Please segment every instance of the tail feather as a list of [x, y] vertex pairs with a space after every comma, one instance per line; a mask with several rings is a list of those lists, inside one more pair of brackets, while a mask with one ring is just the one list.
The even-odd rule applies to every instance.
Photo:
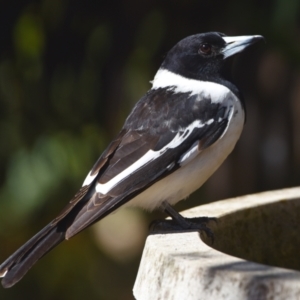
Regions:
[[65, 232], [61, 230], [60, 231], [58, 226], [54, 226], [54, 227], [50, 224], [47, 226], [34, 236], [26, 243], [7, 259], [0, 267], [0, 277], [3, 277], [2, 284], [4, 288], [8, 288], [12, 286], [16, 283], [23, 278], [23, 277], [34, 264], [42, 257], [54, 247], [65, 239]]

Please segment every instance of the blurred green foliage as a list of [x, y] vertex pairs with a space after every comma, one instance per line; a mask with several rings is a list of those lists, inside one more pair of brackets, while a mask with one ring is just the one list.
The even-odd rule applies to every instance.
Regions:
[[[0, 236], [0, 261], [2, 261], [57, 214], [75, 193], [94, 162], [121, 127], [132, 106], [150, 87], [149, 83], [167, 51], [181, 38], [194, 33], [217, 30], [230, 35], [263, 34], [268, 44], [255, 47], [239, 57], [234, 69], [234, 77], [244, 93], [248, 109], [248, 119], [244, 133], [234, 153], [204, 187], [187, 201], [177, 205], [181, 209], [226, 197], [299, 184], [300, 174], [300, 117], [300, 69], [299, 0], [240, 1], [236, 0], [212, 1], [193, 0], [181, 1], [121, 1], [13, 0], [0, 3]], [[0, 299], [132, 299], [132, 289], [143, 244], [138, 240], [134, 255], [124, 255], [125, 261], [110, 255], [105, 240], [96, 227], [81, 234], [49, 254], [33, 268], [25, 278], [13, 288], [8, 290], [0, 289]], [[130, 231], [144, 240], [146, 235], [142, 229], [158, 214], [144, 214]], [[111, 222], [104, 230], [112, 228]]]

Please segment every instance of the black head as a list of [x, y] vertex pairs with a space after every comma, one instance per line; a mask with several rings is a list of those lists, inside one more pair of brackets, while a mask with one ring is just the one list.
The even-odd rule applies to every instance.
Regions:
[[243, 51], [246, 47], [263, 38], [262, 36], [246, 36], [228, 37], [222, 33], [214, 32], [207, 32], [209, 33], [198, 34], [187, 37], [176, 44], [168, 53], [161, 67], [170, 71], [188, 78], [195, 79], [210, 80], [220, 75], [222, 67], [226, 59], [239, 52]]

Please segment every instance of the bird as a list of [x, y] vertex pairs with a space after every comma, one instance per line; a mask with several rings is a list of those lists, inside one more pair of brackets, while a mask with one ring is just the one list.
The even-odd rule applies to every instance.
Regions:
[[[263, 38], [261, 35], [229, 36], [219, 32], [208, 32], [191, 35], [179, 41], [166, 55], [152, 82], [152, 86], [140, 100], [136, 103], [117, 136], [108, 146], [91, 169], [78, 192], [67, 204], [60, 214], [0, 265], [0, 275], [3, 287], [8, 288], [17, 283], [39, 259], [63, 241], [67, 240], [121, 207], [136, 206], [147, 210], [162, 209], [168, 214], [183, 228], [193, 228], [193, 223], [179, 214], [172, 206], [187, 197], [201, 186], [216, 170], [233, 150], [242, 132], [245, 121], [245, 104], [241, 93], [225, 70], [227, 61], [231, 64], [230, 58]], [[204, 224], [198, 224], [199, 228], [209, 233]]]

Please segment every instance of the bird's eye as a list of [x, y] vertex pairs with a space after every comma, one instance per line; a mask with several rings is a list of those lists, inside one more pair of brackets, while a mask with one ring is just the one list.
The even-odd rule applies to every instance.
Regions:
[[210, 44], [204, 43], [202, 44], [201, 44], [198, 52], [200, 53], [198, 54], [203, 54], [207, 55], [211, 54], [212, 50], [212, 48]]

